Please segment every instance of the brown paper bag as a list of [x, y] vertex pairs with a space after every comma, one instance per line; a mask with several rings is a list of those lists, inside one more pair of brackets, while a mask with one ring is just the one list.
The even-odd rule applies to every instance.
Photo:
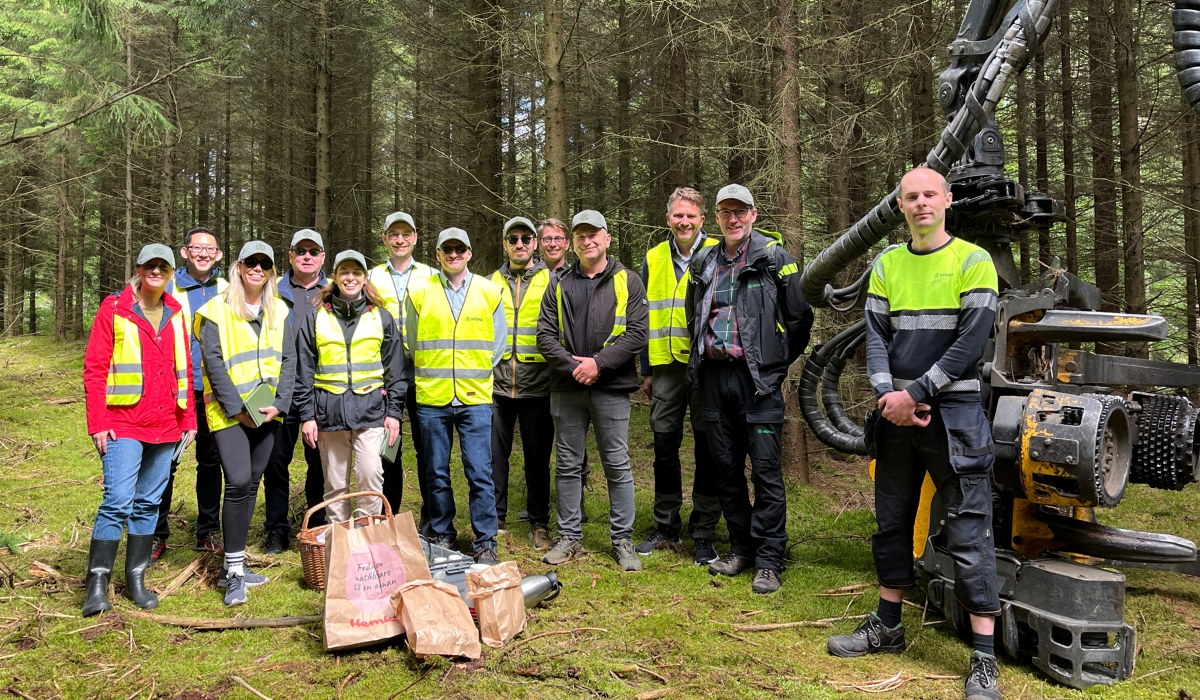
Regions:
[[454, 585], [441, 581], [425, 580], [410, 582], [400, 587], [393, 597], [396, 615], [401, 618], [410, 648], [416, 656], [440, 655], [452, 657], [461, 656], [476, 660], [482, 652], [478, 633], [467, 606]]
[[431, 578], [411, 513], [403, 512], [398, 515], [358, 527], [352, 522], [335, 524], [328, 530], [326, 546], [326, 579], [324, 622], [324, 639], [326, 651], [364, 646], [398, 636], [404, 632], [390, 599], [395, 591], [410, 581]]
[[522, 578], [516, 562], [509, 561], [478, 571], [468, 571], [465, 576], [468, 597], [474, 602], [483, 644], [498, 649], [525, 629], [526, 614], [521, 586]]

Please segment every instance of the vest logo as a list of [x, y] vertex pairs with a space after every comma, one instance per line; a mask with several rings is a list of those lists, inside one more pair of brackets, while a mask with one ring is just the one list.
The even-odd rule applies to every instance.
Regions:
[[940, 280], [954, 277], [954, 274], [950, 272], [940, 272], [934, 274], [933, 277], [934, 280]]
[[466, 320], [477, 323], [481, 323], [485, 320], [481, 317], [475, 316], [468, 316]]

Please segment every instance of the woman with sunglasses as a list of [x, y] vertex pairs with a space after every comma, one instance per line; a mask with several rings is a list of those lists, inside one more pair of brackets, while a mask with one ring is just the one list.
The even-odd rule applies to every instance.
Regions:
[[180, 305], [165, 290], [173, 275], [175, 256], [165, 244], [146, 245], [138, 254], [136, 273], [124, 289], [101, 302], [89, 335], [83, 373], [88, 431], [102, 462], [104, 493], [94, 523], [89, 551], [85, 601], [81, 612], [85, 617], [112, 609], [106, 593], [124, 528], [128, 528], [125, 570], [127, 595], [143, 610], [158, 606], [158, 597], [144, 587], [144, 572], [149, 564], [159, 502], [170, 471], [172, 453], [181, 439], [193, 439], [196, 430], [189, 341]]
[[261, 241], [250, 241], [242, 247], [236, 263], [231, 266], [228, 289], [197, 311], [196, 333], [200, 340], [204, 366], [204, 395], [206, 416], [221, 458], [225, 480], [222, 525], [225, 543], [225, 561], [217, 586], [225, 588], [224, 601], [228, 607], [246, 602], [248, 587], [264, 584], [268, 578], [251, 572], [244, 564], [245, 549], [259, 481], [271, 457], [279, 421], [291, 404], [295, 366], [294, 342], [290, 328], [287, 305], [278, 297], [273, 248]]
[[[348, 493], [349, 473], [353, 465], [359, 491], [382, 491], [383, 482], [381, 447], [397, 443], [406, 393], [403, 344], [396, 324], [375, 287], [368, 281], [366, 261], [360, 253], [349, 249], [336, 255], [331, 281], [316, 299], [317, 311], [304, 320], [297, 334], [298, 372], [295, 400], [300, 411], [301, 429], [306, 444], [320, 449], [324, 471], [326, 500]], [[327, 506], [328, 519], [332, 522], [348, 521], [353, 511], [347, 499]], [[372, 515], [383, 512], [379, 497], [363, 497], [357, 506]]]

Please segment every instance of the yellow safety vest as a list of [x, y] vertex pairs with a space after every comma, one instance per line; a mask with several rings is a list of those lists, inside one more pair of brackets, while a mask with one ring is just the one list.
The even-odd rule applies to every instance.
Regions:
[[344, 394], [348, 389], [361, 396], [381, 388], [384, 383], [384, 366], [382, 360], [382, 347], [384, 332], [381, 315], [378, 309], [373, 306], [359, 317], [351, 342], [347, 345], [343, 330], [334, 314], [323, 306], [315, 311], [315, 338], [317, 349], [317, 364], [313, 387], [335, 394]]
[[[178, 290], [173, 279], [169, 285], [168, 292], [181, 306], [185, 328], [193, 328], [192, 310], [190, 308], [190, 301], [186, 290]], [[218, 276], [216, 284], [217, 297], [224, 294], [229, 285], [228, 281], [224, 278]]]
[[[407, 345], [407, 336], [404, 323], [407, 310], [405, 300], [398, 295], [395, 283], [388, 262], [371, 269], [368, 275], [368, 279], [375, 288], [383, 302], [384, 306], [396, 321], [398, 331], [402, 340], [407, 355], [411, 357], [411, 350]], [[406, 289], [406, 295], [413, 286], [431, 277], [435, 272], [430, 266], [413, 261], [410, 267], [408, 282]]]
[[[503, 359], [510, 360], [515, 350], [518, 361], [528, 363], [543, 363], [547, 361], [537, 348], [536, 337], [537, 324], [542, 298], [548, 286], [550, 277], [548, 269], [541, 269], [532, 276], [518, 308], [514, 309], [510, 304], [515, 304], [515, 298], [510, 299], [508, 294], [504, 295], [506, 318], [508, 325], [508, 340]], [[508, 280], [498, 271], [491, 276], [491, 281], [503, 290], [508, 290]], [[517, 284], [522, 284], [519, 278]]]
[[[262, 330], [256, 335], [249, 322], [236, 316], [223, 297], [215, 297], [196, 312], [196, 325], [197, 337], [201, 318], [216, 324], [220, 339], [224, 368], [239, 394], [244, 400], [261, 382], [277, 388], [282, 365], [284, 340], [288, 309], [285, 302], [276, 296], [265, 303], [275, 304], [275, 325], [267, 327], [264, 313]], [[210, 373], [223, 369], [206, 365], [204, 375], [204, 397], [206, 414], [210, 430], [214, 432], [238, 424], [235, 418], [226, 415], [213, 393], [209, 378]]]
[[455, 398], [465, 405], [479, 405], [492, 403], [494, 337], [493, 312], [502, 301], [500, 288], [487, 279], [476, 275], [471, 276], [463, 306], [456, 321], [446, 295], [441, 276], [435, 275], [415, 286], [410, 282], [408, 295], [419, 317], [415, 345], [412, 349], [415, 372], [416, 399], [421, 405], [446, 406]]
[[[134, 406], [141, 400], [143, 389], [143, 362], [138, 324], [133, 320], [114, 314], [113, 341], [113, 352], [106, 383], [106, 404], [110, 406]], [[189, 347], [182, 314], [172, 311], [168, 322], [173, 336], [175, 369], [177, 384], [177, 405], [186, 410], [187, 400], [187, 366]]]
[[[613, 275], [612, 279], [616, 300], [613, 324], [610, 334], [604, 342], [602, 346], [607, 347], [615, 343], [618, 337], [626, 332], [627, 326], [627, 313], [628, 295], [627, 270], [623, 269]], [[556, 297], [560, 344], [566, 346], [563, 307], [562, 287], [561, 282], [556, 288]]]
[[[667, 240], [650, 249], [646, 254], [647, 277], [646, 294], [649, 312], [648, 354], [651, 366], [667, 365], [674, 361], [687, 363], [690, 352], [690, 339], [687, 328], [685, 302], [690, 272], [687, 268], [676, 281], [671, 242]], [[715, 238], [706, 237], [694, 253], [718, 242]]]

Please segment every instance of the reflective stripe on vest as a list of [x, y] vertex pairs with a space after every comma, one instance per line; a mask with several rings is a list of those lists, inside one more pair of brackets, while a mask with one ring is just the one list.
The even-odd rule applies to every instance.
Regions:
[[401, 298], [397, 293], [396, 285], [388, 263], [377, 266], [368, 272], [368, 279], [375, 288], [384, 304], [384, 308], [392, 315], [405, 348], [406, 356], [411, 357], [411, 351], [408, 347], [407, 335], [404, 323], [407, 311], [405, 300], [409, 289], [432, 276], [435, 271], [428, 266], [414, 261], [410, 263], [405, 298]]
[[[675, 361], [687, 363], [690, 352], [690, 337], [687, 329], [685, 303], [687, 286], [691, 275], [688, 269], [676, 280], [671, 241], [665, 241], [646, 252], [647, 275], [646, 296], [649, 310], [648, 355], [651, 366], [665, 365]], [[706, 237], [697, 251], [717, 243], [714, 237]]]
[[[503, 359], [509, 360], [515, 350], [518, 362], [533, 363], [544, 363], [547, 359], [537, 350], [536, 335], [537, 324], [542, 298], [549, 284], [550, 275], [548, 269], [541, 269], [532, 276], [518, 308], [514, 310], [506, 307], [506, 317], [508, 324], [508, 340]], [[491, 279], [499, 287], [506, 287], [509, 283], [498, 270]]]
[[[627, 270], [623, 269], [614, 274], [611, 278], [616, 298], [612, 328], [610, 334], [603, 343], [604, 348], [616, 342], [617, 338], [625, 333], [627, 325], [627, 311], [628, 293]], [[566, 347], [563, 306], [562, 287], [561, 282], [556, 288], [556, 299], [558, 315], [559, 333], [559, 342]]]
[[451, 308], [440, 276], [432, 277], [414, 287], [410, 284], [409, 297], [419, 317], [415, 346], [412, 348], [417, 402], [424, 405], [445, 406], [455, 398], [465, 405], [490, 404], [492, 400], [494, 337], [493, 313], [501, 302], [501, 289], [485, 278], [472, 274], [462, 308], [456, 321]]
[[322, 306], [317, 309], [315, 320], [315, 338], [317, 349], [317, 365], [313, 387], [340, 395], [349, 389], [360, 396], [383, 387], [384, 367], [381, 356], [384, 333], [381, 316], [377, 308], [372, 307], [359, 318], [350, 345], [346, 343], [344, 331], [333, 313]]
[[[133, 406], [140, 401], [143, 391], [143, 361], [138, 327], [136, 321], [114, 314], [113, 341], [113, 352], [106, 384], [106, 404], [110, 406]], [[182, 313], [172, 313], [168, 322], [173, 336], [173, 358], [177, 384], [176, 401], [179, 408], [187, 408], [187, 359], [189, 347]]]
[[206, 414], [210, 430], [214, 432], [237, 424], [236, 419], [225, 414], [214, 394], [209, 379], [210, 372], [225, 371], [243, 400], [262, 382], [276, 388], [282, 366], [282, 355], [288, 310], [285, 302], [277, 297], [270, 300], [275, 306], [275, 325], [267, 327], [265, 312], [261, 331], [256, 335], [250, 323], [236, 316], [223, 297], [218, 296], [203, 306], [197, 313], [197, 328], [201, 318], [216, 324], [219, 334], [224, 367], [204, 367], [204, 397]]

